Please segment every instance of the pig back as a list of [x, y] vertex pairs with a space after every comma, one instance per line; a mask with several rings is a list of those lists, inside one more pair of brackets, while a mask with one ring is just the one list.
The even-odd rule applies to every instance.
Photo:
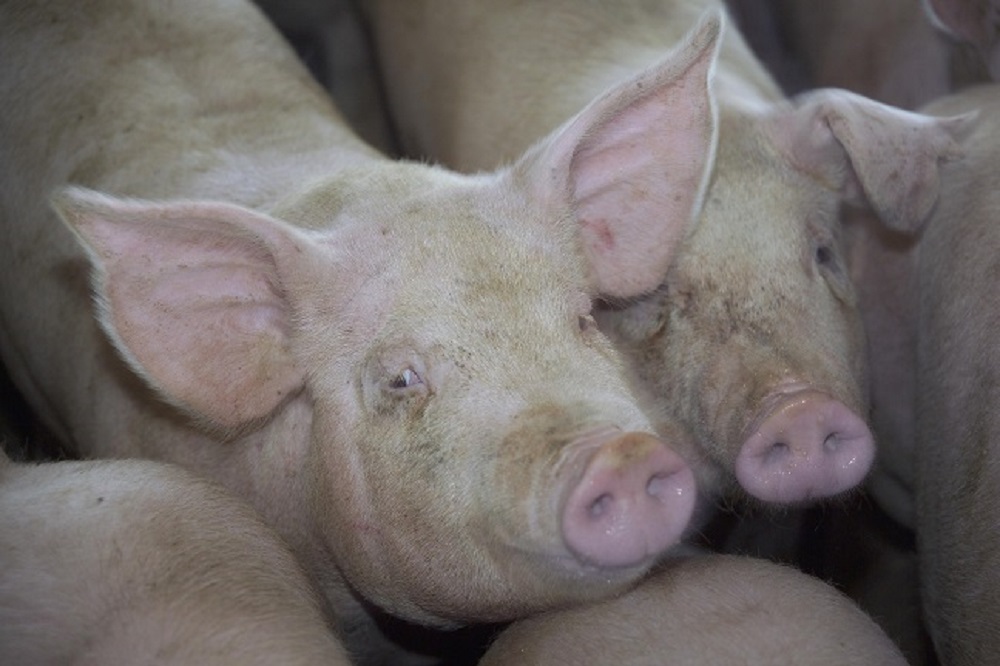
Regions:
[[[392, 119], [404, 152], [428, 158], [462, 171], [489, 169], [510, 161], [580, 110], [597, 95], [663, 58], [706, 11], [723, 6], [715, 0], [595, 2], [525, 2], [441, 0], [366, 0], [362, 4], [373, 34]], [[733, 85], [741, 94], [776, 99], [780, 92], [736, 30], [725, 29], [717, 69], [720, 88]]]

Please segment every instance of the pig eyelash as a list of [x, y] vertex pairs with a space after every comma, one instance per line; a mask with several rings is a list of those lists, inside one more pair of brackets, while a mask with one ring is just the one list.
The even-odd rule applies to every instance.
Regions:
[[586, 315], [582, 315], [578, 317], [578, 323], [580, 331], [584, 333], [587, 333], [597, 328], [596, 321], [591, 313]]
[[839, 277], [843, 272], [837, 248], [834, 243], [821, 243], [817, 244], [813, 252], [815, 263], [822, 271], [835, 277]]
[[419, 374], [411, 368], [406, 368], [392, 379], [388, 385], [391, 390], [402, 390], [411, 388], [423, 384], [423, 381]]
[[823, 244], [817, 247], [815, 251], [815, 258], [817, 263], [824, 266], [831, 264], [835, 258], [833, 249], [828, 245]]

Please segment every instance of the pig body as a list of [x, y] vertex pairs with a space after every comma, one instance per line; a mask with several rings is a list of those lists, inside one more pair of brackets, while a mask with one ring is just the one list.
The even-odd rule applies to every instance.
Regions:
[[[998, 365], [990, 332], [998, 323], [991, 268], [997, 240], [994, 228], [1000, 210], [994, 166], [998, 158], [996, 113], [1000, 104], [996, 87], [984, 86], [957, 93], [923, 107], [922, 112], [939, 116], [977, 112], [976, 128], [959, 142], [963, 159], [942, 167], [939, 201], [921, 235], [889, 233], [870, 212], [853, 210], [846, 217], [848, 260], [868, 335], [874, 428], [880, 444], [876, 469], [868, 488], [879, 505], [900, 524], [915, 532], [923, 619], [942, 664], [986, 664], [995, 659], [1000, 614], [995, 569], [998, 544], [988, 526], [998, 522], [996, 439], [994, 376]], [[896, 57], [868, 83], [851, 77], [862, 71], [829, 61], [814, 73], [816, 84], [874, 85], [873, 93], [886, 98], [909, 90], [907, 101], [920, 102], [992, 75], [995, 80], [995, 2], [931, 0], [889, 3], [907, 11], [904, 31], [851, 34], [850, 49], [885, 51], [924, 44], [922, 58], [935, 53], [934, 67], [915, 67], [916, 59]], [[923, 3], [935, 27], [976, 48], [981, 61], [929, 32], [931, 23], [918, 10]], [[849, 1], [829, 8], [841, 21], [860, 20], [847, 18]], [[831, 34], [828, 50], [845, 46]], [[800, 40], [803, 47], [818, 46], [807, 34]]]
[[995, 81], [1000, 80], [1000, 26], [997, 21], [1000, 17], [1000, 3], [996, 0], [923, 0], [922, 4], [929, 19], [935, 27], [953, 39], [972, 47], [978, 56], [978, 61], [989, 73], [989, 78]]
[[1000, 155], [1000, 87], [996, 85], [973, 89], [925, 107], [928, 112], [942, 114], [979, 110], [981, 122], [963, 143], [967, 158], [944, 171], [941, 200], [934, 214], [934, 222], [920, 240], [918, 260], [919, 322], [917, 330], [916, 455], [916, 526], [926, 621], [943, 664], [986, 664], [994, 661], [1000, 650], [1000, 487], [1000, 359], [996, 338], [1000, 317], [997, 287], [1000, 275], [996, 249], [1000, 247], [1000, 181], [996, 168]]
[[329, 625], [319, 597], [290, 551], [249, 506], [208, 482], [171, 465], [149, 461], [107, 461], [16, 464], [0, 460], [0, 661], [6, 664], [164, 664], [316, 664], [345, 665], [350, 663]]
[[[213, 478], [253, 504], [290, 545], [330, 603], [341, 631], [359, 661], [375, 660], [380, 640], [372, 615], [384, 612], [436, 627], [504, 618], [615, 592], [641, 576], [681, 535], [694, 504], [694, 481], [682, 459], [654, 431], [629, 383], [624, 362], [592, 321], [591, 300], [609, 293], [623, 298], [656, 286], [672, 259], [677, 219], [683, 228], [700, 202], [716, 132], [706, 77], [716, 56], [719, 21], [705, 23], [678, 57], [604, 97], [503, 171], [472, 176], [386, 159], [355, 138], [292, 53], [252, 6], [238, 0], [159, 2], [92, 0], [85, 2], [7, 2], [0, 11], [0, 231], [0, 350], [13, 379], [48, 428], [74, 452], [90, 457], [144, 457], [173, 461]], [[605, 215], [605, 207], [643, 179], [675, 185], [638, 205], [633, 223]], [[683, 156], [666, 167], [622, 152], [623, 126]], [[647, 206], [672, 224], [644, 224]], [[678, 426], [670, 444], [684, 448], [685, 432]], [[601, 168], [607, 154], [616, 155], [611, 173]]]
[[[890, 227], [909, 230], [922, 224], [935, 200], [938, 163], [956, 152], [951, 132], [962, 125], [902, 112], [841, 91], [822, 91], [788, 102], [735, 30], [728, 26], [711, 83], [719, 108], [719, 140], [712, 179], [697, 223], [691, 228], [663, 284], [644, 298], [612, 301], [598, 321], [630, 359], [640, 382], [668, 412], [693, 430], [701, 457], [699, 480], [707, 491], [743, 488], [751, 497], [771, 503], [798, 503], [839, 493], [862, 481], [874, 456], [873, 438], [865, 422], [867, 395], [862, 327], [840, 245], [839, 208], [844, 201], [864, 202], [882, 212]], [[400, 137], [410, 151], [467, 171], [486, 168], [509, 160], [607, 87], [660, 58], [712, 2], [631, 2], [611, 4], [570, 2], [479, 2], [370, 0], [368, 8]]]
[[672, 561], [628, 593], [613, 599], [561, 611], [550, 612], [516, 622], [499, 636], [481, 661], [480, 666], [590, 664], [597, 666], [720, 665], [764, 664], [797, 666], [902, 665], [907, 663], [893, 643], [857, 606], [830, 586], [787, 567], [751, 558], [711, 555]]
[[897, 107], [914, 110], [959, 86], [981, 79], [982, 69], [964, 50], [934, 27], [921, 7], [923, 0], [886, 0], [874, 6], [860, 0], [835, 0], [817, 5], [796, 0], [733, 2], [728, 4], [746, 30], [747, 37], [764, 62], [781, 80], [783, 72], [791, 70], [788, 60], [797, 62], [797, 79], [784, 77], [783, 86], [792, 94], [811, 87], [843, 88]]
[[[876, 369], [896, 358], [910, 359], [893, 372], [885, 370], [885, 391], [875, 395], [875, 407], [898, 415], [899, 422], [912, 424], [906, 432], [893, 429], [895, 453], [911, 464], [896, 464], [895, 492], [880, 492], [875, 497], [897, 518], [916, 531], [924, 619], [943, 664], [987, 664], [996, 658], [1000, 637], [996, 629], [1000, 620], [1000, 579], [995, 575], [1000, 547], [994, 527], [1000, 519], [1000, 458], [995, 451], [1000, 432], [997, 414], [996, 376], [1000, 369], [993, 337], [1000, 318], [995, 296], [997, 231], [1000, 211], [995, 164], [999, 156], [997, 113], [1000, 109], [1000, 89], [986, 85], [944, 98], [924, 108], [935, 115], [978, 110], [977, 126], [961, 144], [966, 158], [943, 169], [941, 197], [930, 224], [920, 237], [904, 243], [872, 233], [871, 221], [855, 219], [851, 237], [852, 267], [864, 289], [862, 305], [871, 328], [884, 334], [871, 336], [871, 355]], [[895, 309], [882, 307], [886, 299], [894, 299]], [[894, 355], [881, 355], [895, 344]]]

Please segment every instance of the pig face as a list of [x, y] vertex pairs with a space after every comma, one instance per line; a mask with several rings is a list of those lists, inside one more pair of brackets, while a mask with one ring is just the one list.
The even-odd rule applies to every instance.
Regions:
[[[336, 289], [311, 290], [295, 307], [313, 395], [333, 398], [315, 401], [314, 441], [359, 443], [348, 451], [323, 445], [314, 452], [324, 462], [313, 466], [317, 519], [325, 533], [358, 535], [331, 543], [353, 583], [396, 612], [446, 615], [457, 594], [463, 607], [480, 604], [506, 586], [517, 598], [498, 597], [482, 611], [487, 618], [508, 616], [524, 599], [524, 588], [543, 591], [542, 605], [563, 601], [545, 578], [574, 579], [572, 596], [601, 592], [649, 565], [653, 554], [678, 538], [694, 498], [685, 464], [648, 434], [652, 428], [627, 385], [620, 358], [592, 320], [588, 279], [578, 239], [509, 196], [494, 196], [493, 178], [451, 180], [444, 186], [411, 164], [398, 166], [414, 184], [375, 207], [366, 193], [388, 187], [385, 173], [361, 174], [348, 186], [359, 190], [337, 217], [365, 222], [340, 224], [335, 243], [326, 238], [315, 246], [316, 284], [341, 285]], [[600, 478], [605, 457], [618, 475], [628, 468], [647, 476], [639, 483], [664, 500], [647, 518], [657, 527], [637, 535], [631, 547], [624, 523], [615, 544], [600, 545], [577, 533], [571, 507], [625, 485]], [[396, 608], [384, 590], [402, 588], [422, 609]], [[453, 573], [466, 567], [476, 561], [477, 575], [457, 585]], [[306, 207], [329, 189], [345, 190], [342, 179], [305, 197]], [[308, 223], [299, 203], [281, 216]], [[670, 446], [687, 448], [686, 436], [679, 432]], [[601, 569], [606, 577], [597, 581], [587, 574]], [[577, 496], [585, 484], [597, 494]], [[456, 239], [465, 250], [456, 256]]]
[[659, 291], [651, 298], [600, 315], [601, 322], [635, 358], [636, 369], [679, 418], [690, 425], [714, 472], [702, 476], [706, 485], [726, 483], [728, 469], [751, 496], [767, 502], [792, 503], [832, 495], [852, 487], [863, 479], [874, 457], [873, 438], [863, 418], [867, 410], [863, 330], [840, 247], [839, 208], [847, 200], [877, 207], [896, 229], [917, 228], [936, 198], [937, 161], [954, 153], [948, 126], [916, 115], [903, 113], [847, 93], [829, 92], [771, 109], [730, 109], [722, 118], [717, 166], [701, 218]]
[[674, 425], [669, 443], [657, 436], [630, 387], [623, 363], [590, 315], [596, 296], [635, 297], [660, 283], [704, 191], [714, 146], [715, 115], [706, 80], [717, 50], [719, 22], [707, 20], [679, 56], [603, 97], [504, 171], [463, 177], [432, 167], [371, 158], [315, 180], [266, 212], [215, 202], [121, 200], [74, 187], [57, 194], [55, 207], [83, 242], [93, 260], [101, 323], [123, 357], [163, 398], [226, 440], [264, 432], [246, 454], [270, 464], [264, 451], [283, 450], [290, 482], [270, 482], [284, 493], [304, 493], [302, 524], [284, 533], [310, 546], [304, 556], [314, 573], [335, 567], [354, 591], [390, 612], [425, 623], [494, 620], [617, 591], [640, 576], [682, 535], [694, 504], [692, 471], [670, 446], [687, 449], [685, 432]]

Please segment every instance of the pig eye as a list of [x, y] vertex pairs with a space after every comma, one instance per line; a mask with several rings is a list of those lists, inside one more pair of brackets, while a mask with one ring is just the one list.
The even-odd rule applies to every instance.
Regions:
[[816, 265], [822, 272], [827, 273], [837, 274], [841, 272], [841, 267], [837, 250], [835, 246], [831, 243], [825, 242], [819, 242], [814, 245], [813, 254], [814, 260]]
[[373, 350], [365, 361], [365, 367], [359, 377], [360, 400], [366, 410], [373, 414], [390, 417], [408, 412], [414, 415], [425, 406], [432, 393], [430, 368], [411, 345], [405, 342], [400, 345], [387, 348], [383, 346]]
[[815, 251], [815, 256], [816, 262], [822, 266], [830, 265], [834, 260], [835, 256], [832, 248], [827, 245], [819, 245]]
[[848, 276], [842, 264], [835, 245], [824, 243], [818, 243], [814, 250], [814, 258], [820, 274], [830, 287], [835, 295], [842, 300], [849, 303], [853, 303], [853, 289]]
[[388, 387], [393, 390], [403, 390], [418, 386], [423, 384], [423, 380], [418, 373], [411, 368], [406, 368], [388, 382]]

